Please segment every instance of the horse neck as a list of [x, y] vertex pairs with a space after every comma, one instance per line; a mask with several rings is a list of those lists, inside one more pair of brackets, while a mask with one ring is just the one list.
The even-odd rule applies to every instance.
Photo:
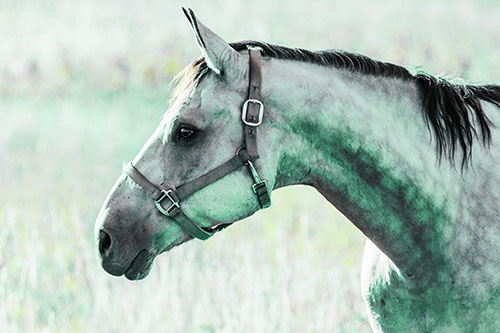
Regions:
[[447, 164], [440, 167], [422, 114], [420, 96], [417, 88], [411, 81], [377, 76], [369, 76], [317, 65], [286, 61], [274, 61], [269, 64], [268, 77], [264, 77], [265, 84], [264, 95], [284, 136], [293, 143], [282, 147], [276, 187], [300, 183], [312, 185], [385, 253], [401, 271], [411, 275], [416, 269], [431, 272], [433, 268], [422, 265], [441, 265], [442, 258], [438, 258], [435, 250], [441, 240], [440, 233], [449, 220], [446, 214], [447, 201], [454, 192], [444, 185], [454, 183], [449, 179], [461, 176]]

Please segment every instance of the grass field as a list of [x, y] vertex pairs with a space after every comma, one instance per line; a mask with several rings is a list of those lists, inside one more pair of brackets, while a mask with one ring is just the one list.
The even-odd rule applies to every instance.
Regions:
[[273, 207], [231, 227], [206, 242], [193, 241], [158, 257], [149, 278], [138, 282], [112, 277], [100, 268], [93, 234], [94, 220], [102, 202], [121, 171], [122, 163], [132, 159], [157, 125], [166, 107], [169, 80], [183, 67], [200, 54], [179, 6], [192, 6], [200, 19], [228, 40], [254, 39], [312, 49], [339, 48], [402, 64], [417, 65], [433, 73], [463, 78], [470, 82], [500, 83], [500, 3], [496, 1], [337, 1], [289, 2], [285, 5], [267, 1], [129, 1], [16, 1], [2, 0], [0, 8], [0, 332], [369, 332], [368, 325], [359, 290], [359, 274], [364, 237], [316, 192], [308, 187], [286, 188], [273, 193]]

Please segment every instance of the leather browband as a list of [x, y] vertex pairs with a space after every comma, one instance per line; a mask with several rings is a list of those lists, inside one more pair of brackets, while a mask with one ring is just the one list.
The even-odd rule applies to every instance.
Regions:
[[165, 215], [171, 218], [192, 236], [202, 240], [207, 239], [217, 232], [232, 224], [223, 224], [210, 228], [200, 227], [183, 212], [179, 203], [188, 196], [243, 166], [247, 166], [255, 182], [252, 188], [258, 199], [260, 208], [266, 208], [270, 206], [270, 197], [265, 180], [261, 179], [254, 165], [254, 161], [259, 158], [257, 147], [257, 128], [263, 121], [264, 104], [260, 101], [261, 73], [261, 55], [258, 49], [249, 49], [249, 85], [247, 99], [243, 104], [241, 117], [244, 124], [244, 133], [245, 143], [244, 147], [238, 149], [234, 157], [203, 175], [191, 181], [171, 189], [162, 189], [148, 180], [144, 175], [133, 166], [132, 162], [128, 163], [124, 169], [124, 173], [145, 190], [148, 195], [152, 197], [158, 210]]

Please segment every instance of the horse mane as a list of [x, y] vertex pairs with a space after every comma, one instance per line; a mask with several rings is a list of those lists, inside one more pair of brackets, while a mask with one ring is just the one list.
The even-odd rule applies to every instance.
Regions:
[[[484, 146], [489, 146], [491, 142], [491, 129], [493, 125], [486, 115], [481, 104], [481, 100], [489, 102], [500, 108], [500, 85], [475, 85], [459, 84], [422, 72], [413, 75], [404, 67], [390, 63], [378, 61], [363, 55], [339, 50], [310, 51], [298, 48], [290, 48], [257, 41], [242, 41], [229, 44], [235, 51], [243, 51], [251, 47], [259, 47], [263, 56], [287, 60], [294, 60], [328, 66], [368, 75], [401, 79], [415, 83], [420, 91], [422, 98], [422, 111], [427, 127], [435, 133], [439, 162], [444, 155], [454, 166], [454, 159], [459, 146], [463, 154], [462, 161], [462, 168], [472, 159], [472, 146], [475, 139], [481, 141]], [[200, 57], [178, 75], [174, 81], [181, 81], [172, 94], [174, 98], [190, 87], [194, 87], [208, 70], [204, 57]]]

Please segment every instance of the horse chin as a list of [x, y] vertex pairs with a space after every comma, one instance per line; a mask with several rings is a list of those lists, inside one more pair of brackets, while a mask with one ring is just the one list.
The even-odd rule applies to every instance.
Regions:
[[159, 255], [161, 253], [167, 252], [173, 248], [193, 239], [194, 239], [194, 237], [186, 233], [186, 234], [176, 240], [170, 244], [164, 247], [163, 250], [159, 251]]
[[148, 275], [151, 270], [152, 266], [155, 256], [154, 254], [147, 250], [141, 250], [132, 261], [128, 268], [125, 272], [125, 277], [129, 280], [138, 280], [143, 279], [148, 276]]

